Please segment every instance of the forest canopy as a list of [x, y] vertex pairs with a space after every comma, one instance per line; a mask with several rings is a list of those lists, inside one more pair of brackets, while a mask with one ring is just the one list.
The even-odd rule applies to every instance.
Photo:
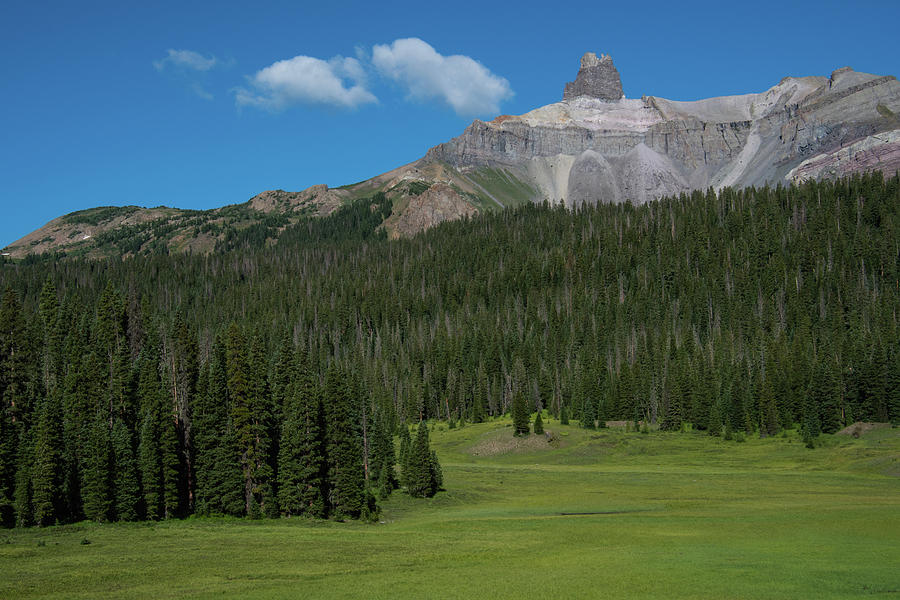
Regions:
[[[519, 397], [529, 414], [542, 410], [592, 426], [609, 419], [640, 420], [675, 432], [689, 422], [694, 430], [771, 434], [798, 424], [809, 440], [858, 420], [900, 422], [900, 180], [874, 174], [789, 187], [699, 192], [642, 205], [595, 205], [576, 210], [532, 204], [442, 225], [408, 240], [387, 240], [379, 225], [391, 210], [383, 196], [352, 205], [330, 217], [305, 220], [282, 231], [273, 245], [263, 233], [234, 234], [211, 255], [141, 255], [120, 259], [50, 258], [0, 262], [0, 370], [0, 518], [6, 526], [72, 521], [154, 519], [200, 514], [366, 518], [377, 512], [373, 491], [394, 487], [394, 435], [410, 437], [406, 426], [436, 419], [478, 421], [508, 412]], [[435, 467], [421, 462], [415, 492], [435, 492]], [[427, 443], [427, 430], [417, 429], [417, 444]]]

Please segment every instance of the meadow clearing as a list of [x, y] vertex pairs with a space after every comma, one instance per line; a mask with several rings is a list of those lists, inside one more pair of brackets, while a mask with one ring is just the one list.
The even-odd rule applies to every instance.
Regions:
[[192, 518], [180, 521], [110, 524], [83, 523], [46, 528], [0, 531], [0, 598], [494, 598], [835, 598], [900, 596], [900, 429], [877, 430], [860, 437], [822, 436], [820, 448], [806, 450], [795, 431], [762, 440], [752, 435], [743, 442], [727, 441], [700, 433], [638, 433], [615, 429], [591, 431], [544, 421], [557, 440], [551, 444], [542, 436], [514, 439], [508, 418], [452, 429], [440, 423], [430, 437], [442, 463], [446, 490], [429, 500], [413, 499], [398, 491], [384, 502], [379, 524], [345, 523], [299, 519], [257, 520]]

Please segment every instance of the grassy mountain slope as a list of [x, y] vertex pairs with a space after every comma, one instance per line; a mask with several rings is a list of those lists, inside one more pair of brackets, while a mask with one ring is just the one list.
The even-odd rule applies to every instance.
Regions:
[[[167, 207], [109, 206], [85, 209], [59, 217], [3, 249], [3, 253], [14, 259], [49, 253], [98, 258], [102, 257], [185, 252], [204, 254], [232, 247], [231, 240], [250, 237], [273, 243], [286, 228], [305, 219], [328, 215], [342, 205], [372, 198], [376, 193], [385, 193], [394, 204], [395, 218], [384, 224], [390, 237], [408, 237], [446, 220], [454, 220], [465, 214], [517, 205], [537, 199], [537, 191], [510, 169], [480, 167], [463, 173], [445, 164], [420, 161], [358, 183], [333, 189], [318, 184], [300, 192], [264, 191], [244, 203], [207, 210], [187, 210]], [[449, 189], [410, 203], [436, 183], [446, 184]], [[447, 212], [447, 201], [455, 207]]]

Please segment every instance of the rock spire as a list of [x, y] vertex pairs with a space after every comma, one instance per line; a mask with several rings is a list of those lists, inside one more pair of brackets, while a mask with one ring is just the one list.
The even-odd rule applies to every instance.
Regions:
[[624, 97], [619, 74], [613, 64], [612, 58], [608, 55], [603, 55], [599, 58], [592, 52], [586, 52], [581, 59], [580, 69], [575, 81], [567, 83], [564, 91], [563, 100], [567, 100], [582, 96], [586, 96], [607, 101], [616, 101]]

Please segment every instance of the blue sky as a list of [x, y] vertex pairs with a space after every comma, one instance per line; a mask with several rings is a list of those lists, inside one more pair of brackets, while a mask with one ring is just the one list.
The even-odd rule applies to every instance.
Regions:
[[900, 7], [897, 1], [741, 3], [739, 12], [720, 2], [541, 2], [493, 3], [461, 0], [452, 3], [318, 2], [23, 2], [12, 0], [0, 7], [0, 204], [0, 246], [6, 245], [63, 213], [99, 205], [176, 206], [186, 208], [209, 208], [243, 201], [266, 189], [298, 190], [320, 182], [335, 186], [365, 179], [421, 157], [428, 148], [459, 134], [472, 119], [522, 113], [560, 99], [565, 81], [573, 80], [583, 51], [612, 54], [627, 96], [655, 95], [680, 100], [763, 91], [787, 75], [825, 75], [844, 65], [871, 73], [900, 75], [897, 35]]

